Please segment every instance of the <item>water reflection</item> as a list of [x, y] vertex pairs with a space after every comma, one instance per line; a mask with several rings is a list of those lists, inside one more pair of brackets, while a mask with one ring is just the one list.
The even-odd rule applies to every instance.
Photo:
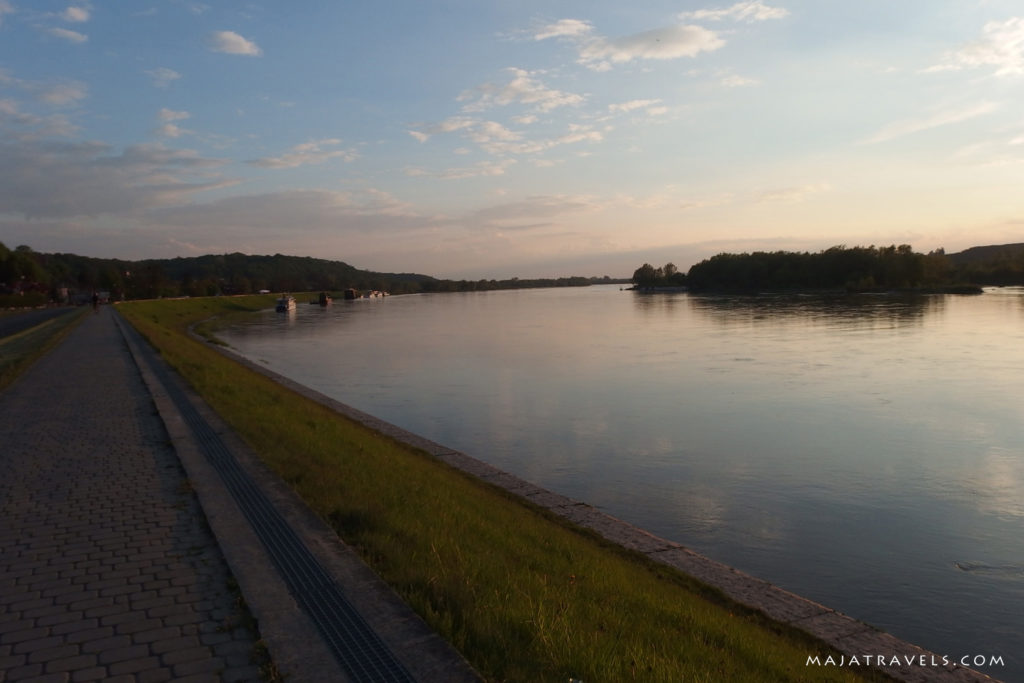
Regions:
[[874, 295], [761, 294], [752, 296], [700, 295], [688, 296], [685, 300], [694, 311], [707, 315], [710, 319], [721, 324], [735, 324], [741, 322], [777, 324], [781, 321], [795, 320], [826, 324], [869, 324], [875, 327], [879, 322], [891, 325], [920, 324], [925, 316], [942, 313], [945, 308], [947, 297], [935, 295], [892, 294]]

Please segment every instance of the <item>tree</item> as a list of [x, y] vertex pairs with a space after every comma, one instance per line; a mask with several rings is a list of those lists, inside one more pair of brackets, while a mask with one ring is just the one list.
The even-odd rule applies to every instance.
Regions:
[[644, 263], [641, 267], [636, 270], [633, 275], [632, 280], [637, 287], [653, 287], [657, 285], [658, 275], [654, 267], [648, 263]]

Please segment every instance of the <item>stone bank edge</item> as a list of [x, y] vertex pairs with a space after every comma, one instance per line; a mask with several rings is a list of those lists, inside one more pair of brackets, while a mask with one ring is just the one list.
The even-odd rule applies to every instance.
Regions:
[[[952, 659], [935, 654], [839, 612], [780, 588], [611, 516], [591, 506], [537, 486], [466, 454], [441, 445], [345, 404], [262, 366], [228, 347], [213, 343], [193, 333], [193, 338], [207, 344], [233, 360], [312, 400], [389, 437], [423, 451], [462, 471], [501, 488], [582, 527], [592, 530], [610, 542], [640, 553], [657, 562], [681, 571], [719, 590], [736, 602], [759, 611], [771, 619], [804, 631], [844, 654], [846, 661], [872, 665], [895, 679], [909, 683], [963, 683], [995, 680]], [[817, 653], [809, 653], [806, 665], [812, 666]]]

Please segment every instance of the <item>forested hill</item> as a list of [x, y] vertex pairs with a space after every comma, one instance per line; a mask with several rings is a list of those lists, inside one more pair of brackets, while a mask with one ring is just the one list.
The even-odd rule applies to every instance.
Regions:
[[132, 260], [96, 258], [64, 253], [38, 253], [23, 245], [11, 250], [0, 243], [0, 286], [9, 292], [51, 292], [64, 287], [72, 291], [109, 291], [117, 298], [146, 298], [162, 296], [193, 296], [257, 292], [261, 290], [280, 291], [340, 290], [348, 288], [396, 291], [417, 291], [437, 279], [425, 275], [382, 273], [361, 270], [341, 261], [280, 255], [255, 256], [238, 253], [184, 258]]
[[309, 257], [248, 255], [240, 253], [132, 261], [88, 257], [64, 253], [39, 253], [24, 245], [11, 250], [0, 242], [0, 296], [7, 302], [0, 305], [35, 305], [62, 298], [60, 292], [66, 288], [72, 296], [75, 292], [107, 291], [116, 299], [253, 293], [264, 289], [274, 292], [300, 292], [325, 291], [337, 293], [346, 289], [387, 291], [394, 294], [442, 291], [464, 291], [557, 286], [580, 286], [613, 280], [577, 277], [551, 279], [469, 280], [444, 280], [422, 274], [376, 272], [358, 269], [344, 262]]
[[979, 291], [977, 285], [1024, 285], [1024, 244], [976, 247], [954, 254], [947, 254], [941, 249], [926, 253], [915, 252], [909, 245], [881, 247], [835, 247], [815, 253], [803, 252], [786, 252], [722, 253], [693, 265], [684, 275], [670, 263], [658, 269], [646, 264], [634, 272], [633, 281], [642, 288], [686, 285], [692, 290], [732, 290], [841, 289], [857, 291], [904, 289], [943, 291]]

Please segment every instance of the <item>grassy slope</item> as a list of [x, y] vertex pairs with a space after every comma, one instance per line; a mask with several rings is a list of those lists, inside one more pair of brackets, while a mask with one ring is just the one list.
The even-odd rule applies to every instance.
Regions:
[[244, 368], [186, 336], [187, 325], [215, 314], [271, 306], [272, 298], [249, 297], [131, 303], [119, 309], [240, 434], [397, 592], [490, 680], [563, 681], [573, 677], [588, 681], [857, 680], [854, 671], [804, 666], [808, 655], [828, 653], [826, 646], [738, 606], [686, 576], [604, 542], [494, 488], [466, 476], [424, 454], [364, 428]]
[[48, 320], [27, 330], [0, 339], [0, 391], [12, 382], [35, 360], [59, 343], [83, 318], [87, 309], [82, 307]]

